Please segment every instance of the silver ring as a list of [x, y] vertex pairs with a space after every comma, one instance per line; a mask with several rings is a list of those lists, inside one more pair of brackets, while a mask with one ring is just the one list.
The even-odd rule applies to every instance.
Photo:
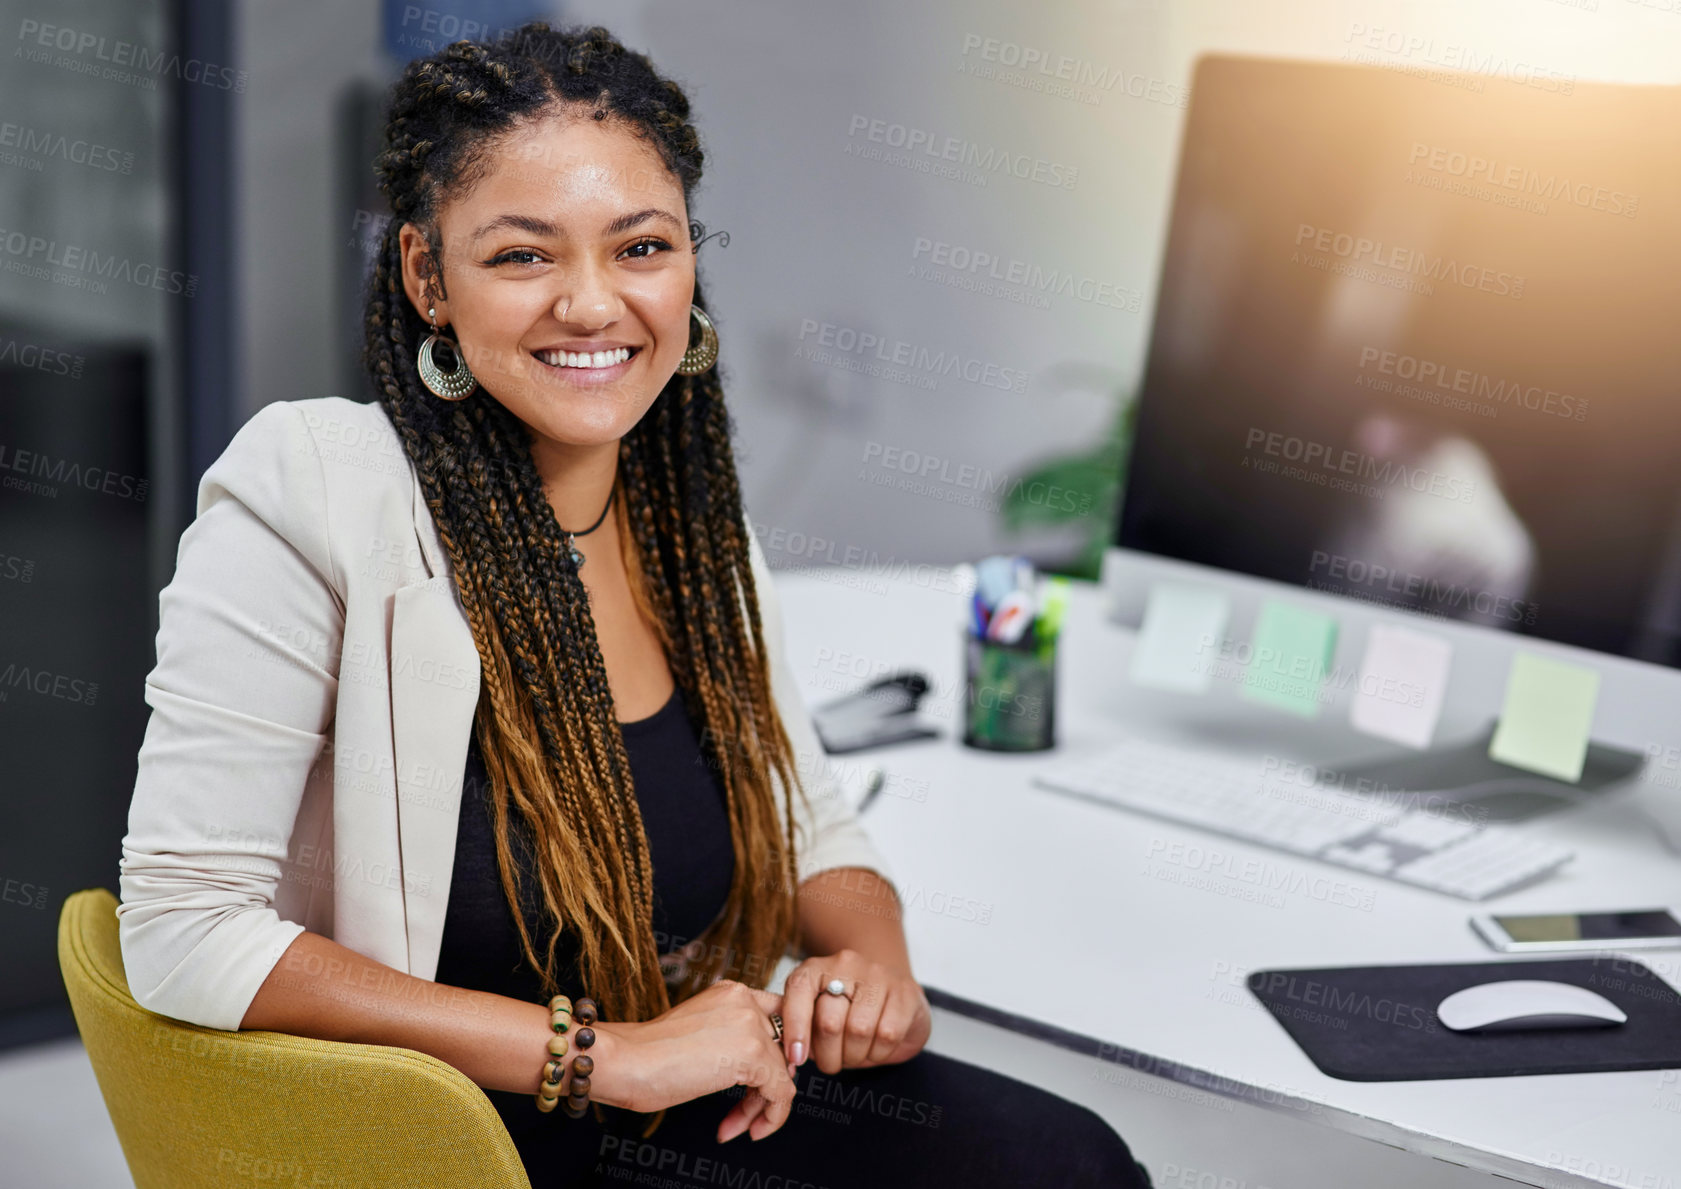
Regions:
[[839, 997], [844, 997], [850, 1001], [853, 997], [845, 991], [845, 982], [838, 978], [830, 980], [824, 987], [825, 992], [831, 995]]
[[775, 1039], [778, 1043], [783, 1039], [784, 1023], [780, 1014], [773, 1013], [770, 1018], [775, 1034]]

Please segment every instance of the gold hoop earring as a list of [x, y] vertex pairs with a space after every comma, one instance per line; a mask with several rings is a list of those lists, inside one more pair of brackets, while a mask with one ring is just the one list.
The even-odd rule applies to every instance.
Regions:
[[[440, 332], [435, 322], [435, 305], [428, 312], [434, 331], [421, 343], [417, 358], [417, 369], [422, 382], [428, 390], [441, 399], [452, 402], [462, 400], [471, 395], [477, 386], [477, 381], [470, 370], [458, 345]], [[441, 345], [445, 350], [445, 354], [455, 362], [447, 371], [440, 367], [435, 353]]]
[[691, 304], [691, 320], [699, 323], [701, 331], [701, 341], [686, 350], [676, 370], [679, 374], [694, 375], [705, 371], [716, 362], [718, 355], [718, 337], [713, 323], [704, 311], [697, 305]]

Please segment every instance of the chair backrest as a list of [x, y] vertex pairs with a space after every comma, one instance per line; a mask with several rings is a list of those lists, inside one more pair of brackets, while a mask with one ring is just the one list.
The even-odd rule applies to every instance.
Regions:
[[427, 1054], [401, 1048], [326, 1041], [274, 1032], [207, 1029], [149, 1012], [132, 999], [123, 969], [113, 893], [103, 887], [76, 892], [66, 900], [59, 920], [59, 961], [77, 1024], [137, 1189], [206, 1189], [244, 1182], [405, 1189], [420, 1185], [469, 1189], [532, 1189], [519, 1156], [500, 1117], [481, 1089], [457, 1069]]

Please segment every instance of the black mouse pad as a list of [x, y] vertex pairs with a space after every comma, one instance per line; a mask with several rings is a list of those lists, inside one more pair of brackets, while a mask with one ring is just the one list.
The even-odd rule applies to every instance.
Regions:
[[[1324, 1074], [1351, 1081], [1394, 1081], [1681, 1068], [1681, 995], [1639, 962], [1605, 956], [1511, 962], [1257, 971], [1248, 976], [1248, 987]], [[1489, 1033], [1461, 1033], [1443, 1027], [1435, 1010], [1445, 996], [1478, 984], [1509, 979], [1562, 981], [1594, 991], [1619, 1006], [1629, 1019], [1619, 1026], [1575, 1029], [1531, 1029]]]

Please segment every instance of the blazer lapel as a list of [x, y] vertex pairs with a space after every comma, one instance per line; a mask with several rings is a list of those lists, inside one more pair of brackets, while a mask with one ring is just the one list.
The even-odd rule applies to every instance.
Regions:
[[456, 601], [452, 578], [446, 575], [399, 589], [394, 595], [390, 682], [402, 876], [411, 975], [432, 979], [436, 970], [451, 879], [467, 746], [479, 691], [479, 660], [470, 629]]
[[470, 733], [480, 688], [480, 660], [430, 513], [420, 496], [417, 481], [413, 504], [416, 531], [433, 577], [398, 589], [394, 595], [390, 656], [391, 709], [402, 876], [410, 975], [431, 980], [436, 974], [453, 867], [460, 801]]

